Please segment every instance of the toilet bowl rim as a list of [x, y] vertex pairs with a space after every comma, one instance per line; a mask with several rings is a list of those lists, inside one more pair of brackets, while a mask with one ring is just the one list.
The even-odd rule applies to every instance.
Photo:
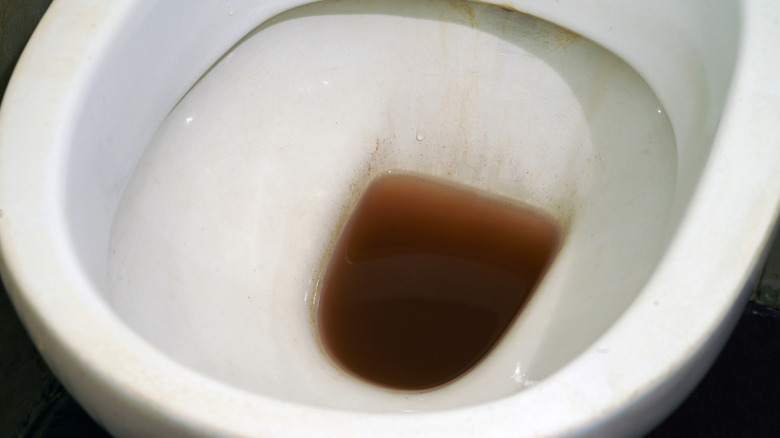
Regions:
[[[74, 263], [60, 234], [65, 235], [64, 225], [47, 229], [33, 222], [40, 217], [39, 206], [31, 205], [32, 200], [53, 200], [56, 196], [49, 178], [25, 188], [24, 197], [20, 195], [12, 177], [15, 172], [6, 172], [11, 177], [0, 177], [0, 206], [7, 220], [0, 219], [0, 240], [4, 260], [2, 273], [13, 301], [40, 349], [64, 354], [59, 358], [46, 355], [72, 392], [84, 394], [74, 373], [88, 371], [117, 397], [154, 417], [161, 416], [197, 428], [243, 434], [262, 426], [246, 417], [259, 408], [271, 411], [283, 418], [275, 427], [283, 427], [300, 422], [291, 418], [290, 412], [320, 419], [305, 427], [316, 433], [325, 424], [357, 427], [365, 422], [383, 425], [388, 431], [411, 430], [424, 425], [457, 425], [465, 430], [493, 419], [517, 418], [516, 411], [535, 412], [540, 406], [532, 398], [550, 395], [546, 400], [570, 405], [557, 411], [556, 416], [569, 409], [570, 415], [551, 430], [553, 418], [536, 426], [539, 433], [558, 432], [582, 424], [607, 409], [617, 409], [632, 398], [623, 391], [608, 404], [582, 408], [581, 403], [592, 397], [578, 391], [561, 399], [567, 385], [583, 376], [573, 368], [588, 362], [592, 368], [607, 359], [593, 348], [571, 362], [564, 370], [530, 390], [512, 397], [463, 410], [438, 412], [401, 418], [396, 415], [340, 412], [292, 404], [240, 391], [183, 368], [154, 350], [122, 324], [111, 318], [111, 311], [101, 303], [76, 300], [70, 303], [45, 297], [50, 288], [72, 289], [78, 296], [81, 288], [91, 287], [88, 281], [73, 275]], [[0, 141], [14, 142], [14, 146], [0, 148], [0, 162], [14, 162], [20, 151], [19, 142], [33, 127], [14, 127], [19, 118], [42, 113], [54, 120], [77, 104], [77, 98], [63, 91], [64, 100], [48, 108], [24, 108], [20, 103], [35, 81], [23, 73], [16, 74], [8, 95], [14, 104], [3, 108], [0, 118]], [[778, 202], [770, 196], [757, 196], [752, 201], [756, 206], [755, 232], [745, 239], [744, 250], [753, 267], [760, 262], [755, 250], [768, 240], [770, 226], [777, 216]], [[25, 236], [31, 233], [42, 233], [57, 242], [52, 252], [71, 260], [58, 278], [50, 276], [42, 282], [29, 277], [41, 274], [40, 268], [28, 268], [29, 264], [47, 245], [41, 241], [23, 249]], [[759, 115], [755, 96], [766, 94], [766, 89], [757, 90], [750, 80], [757, 72], [741, 71], [725, 119], [749, 106], [754, 109], [762, 132], [770, 129], [771, 115]], [[727, 126], [718, 138], [718, 147], [704, 177], [716, 182], [723, 180], [722, 167], [735, 151], [733, 144], [740, 135], [746, 135], [742, 129]], [[651, 294], [645, 294], [625, 318], [596, 344], [620, 340], [615, 331], [636, 330], [638, 322], [628, 320], [641, 314], [648, 317], [654, 305]], [[711, 319], [722, 318], [741, 297], [732, 292], [701, 312]], [[764, 159], [745, 163], [728, 175], [764, 175], [776, 169]], [[697, 197], [693, 217], [702, 217], [716, 194], [710, 191]], [[741, 49], [744, 65], [757, 60], [757, 49], [747, 36]], [[73, 319], [53, 315], [63, 311], [95, 324], [90, 328], [72, 328]], [[61, 38], [44, 29], [30, 50], [43, 50], [48, 39]], [[84, 82], [83, 72], [74, 66], [63, 84]], [[764, 2], [746, 2], [746, 13], [754, 20]], [[731, 286], [736, 287], [746, 280], [747, 274], [735, 273]], [[662, 277], [647, 287], [659, 291], [668, 285]], [[212, 395], [208, 400], [193, 400], [191, 395], [202, 391]], [[118, 14], [123, 6], [106, 1], [105, 8]], [[221, 413], [215, 418], [208, 415], [215, 409], [233, 409], [232, 413]], [[118, 358], [126, 359], [134, 364], [115, 369]], [[703, 342], [711, 332], [704, 330], [696, 342]], [[173, 407], [166, 402], [174, 399], [187, 404]], [[669, 362], [665, 371], [669, 372], [680, 363]], [[776, 64], [763, 60], [761, 66], [768, 69]], [[19, 225], [20, 217], [31, 221], [29, 225]], [[695, 221], [691, 218], [683, 227], [695, 227]], [[228, 427], [220, 421], [228, 418], [234, 423]], [[8, 170], [10, 164], [0, 164], [0, 170]], [[99, 345], [99, 350], [90, 349], [89, 345]], [[761, 149], [755, 148], [753, 152], [767, 154]], [[645, 387], [657, 383], [647, 380]], [[144, 380], [142, 387], [133, 385]], [[772, 24], [763, 22], [764, 29]]]

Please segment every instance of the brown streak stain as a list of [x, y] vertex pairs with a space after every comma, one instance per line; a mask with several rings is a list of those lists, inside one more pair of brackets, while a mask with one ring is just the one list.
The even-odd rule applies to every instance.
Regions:
[[364, 189], [373, 179], [378, 174], [387, 170], [379, 168], [375, 165], [383, 163], [382, 155], [390, 139], [386, 138], [376, 137], [374, 144], [375, 148], [371, 153], [364, 171], [359, 171], [349, 185], [349, 195], [345, 200], [324, 247], [323, 255], [313, 269], [311, 281], [313, 285], [311, 292], [311, 298], [308, 302], [310, 313], [309, 322], [316, 336], [319, 350], [324, 354], [325, 352], [319, 338], [318, 319], [319, 298], [321, 283], [343, 229]]
[[454, 10], [458, 10], [463, 13], [468, 20], [469, 24], [472, 28], [476, 27], [476, 14], [471, 4], [471, 2], [462, 0], [449, 0], [449, 4]]
[[[565, 49], [583, 37], [575, 33], [565, 29], [561, 29], [554, 37], [559, 49]], [[499, 3], [483, 2], [486, 4], [495, 6], [507, 12], [517, 13], [540, 20], [558, 27], [556, 24], [529, 14], [507, 5]]]
[[558, 44], [560, 49], [565, 49], [567, 48], [581, 38], [580, 36], [576, 34], [566, 30], [562, 30], [554, 35], [555, 40]]
[[530, 14], [526, 13], [515, 8], [514, 7], [499, 3], [497, 3], [486, 1], [476, 0], [482, 3], [488, 5], [495, 6], [505, 11], [509, 12], [516, 13], [528, 16], [532, 16]]

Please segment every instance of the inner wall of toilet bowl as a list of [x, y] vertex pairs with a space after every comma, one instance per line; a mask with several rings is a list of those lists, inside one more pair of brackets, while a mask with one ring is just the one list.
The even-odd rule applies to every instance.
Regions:
[[[291, 10], [263, 24], [234, 47], [190, 90], [159, 127], [124, 190], [111, 232], [106, 298], [118, 315], [135, 331], [179, 363], [231, 385], [263, 394], [316, 405], [368, 410], [437, 410], [502, 397], [526, 388], [560, 368], [588, 346], [614, 322], [638, 294], [660, 258], [669, 235], [666, 225], [675, 185], [676, 153], [673, 133], [665, 112], [647, 85], [626, 63], [592, 42], [542, 20], [486, 4], [407, 0], [394, 2], [342, 0], [322, 2]], [[338, 234], [362, 189], [376, 176], [393, 168], [429, 174], [526, 202], [552, 214], [564, 229], [564, 245], [531, 302], [497, 347], [477, 368], [452, 384], [423, 394], [391, 392], [359, 382], [332, 365], [321, 351], [313, 321], [318, 282]]]

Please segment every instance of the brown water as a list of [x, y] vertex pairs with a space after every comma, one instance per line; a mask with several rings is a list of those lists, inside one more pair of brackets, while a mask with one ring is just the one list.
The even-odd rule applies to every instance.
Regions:
[[559, 227], [553, 220], [530, 208], [467, 189], [412, 175], [385, 174], [374, 181], [366, 190], [344, 228], [325, 275], [319, 303], [318, 320], [321, 341], [329, 356], [347, 371], [364, 380], [392, 389], [419, 390], [439, 386], [465, 374], [489, 352], [512, 322], [540, 279], [558, 248], [560, 239]]

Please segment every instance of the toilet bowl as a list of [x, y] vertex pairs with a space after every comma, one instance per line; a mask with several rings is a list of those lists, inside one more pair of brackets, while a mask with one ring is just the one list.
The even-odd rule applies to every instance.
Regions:
[[[779, 79], [780, 8], [770, 0], [722, 2], [510, 1], [500, 4], [441, 1], [299, 0], [194, 2], [74, 1], [53, 3], [20, 59], [0, 109], [0, 244], [4, 285], [33, 340], [58, 377], [96, 420], [117, 436], [632, 436], [647, 432], [687, 395], [718, 353], [754, 283], [780, 207], [780, 83]], [[341, 228], [366, 185], [377, 176], [396, 170], [423, 173], [532, 205], [557, 219], [563, 234], [561, 248], [532, 297], [489, 355], [460, 379], [429, 391], [395, 391], [368, 385], [336, 366], [320, 348], [316, 323], [319, 283]]]

